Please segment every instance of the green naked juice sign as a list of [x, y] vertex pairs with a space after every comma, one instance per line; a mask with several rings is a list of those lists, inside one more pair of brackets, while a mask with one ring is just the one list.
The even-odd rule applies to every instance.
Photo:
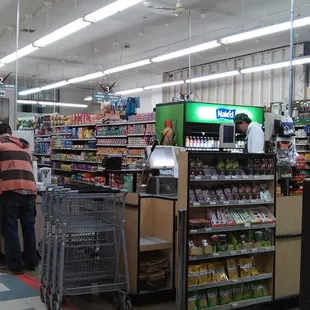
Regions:
[[225, 123], [232, 123], [235, 116], [240, 113], [246, 113], [252, 121], [259, 122], [257, 123], [263, 124], [264, 114], [264, 109], [259, 107], [252, 107], [232, 105], [213, 104], [205, 103], [186, 103], [186, 122], [199, 123], [212, 123], [216, 124]]

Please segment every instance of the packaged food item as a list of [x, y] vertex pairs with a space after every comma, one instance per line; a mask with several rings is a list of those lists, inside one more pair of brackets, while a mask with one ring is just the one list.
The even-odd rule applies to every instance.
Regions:
[[208, 283], [211, 283], [216, 282], [215, 273], [215, 271], [213, 263], [207, 263], [208, 275], [209, 279], [208, 277]]
[[256, 276], [259, 275], [259, 272], [256, 266], [254, 259], [254, 257], [251, 257], [250, 259], [252, 263], [252, 267], [251, 274], [252, 276]]
[[239, 262], [240, 272], [240, 278], [246, 278], [251, 276], [252, 272], [252, 262], [250, 258], [240, 258]]
[[204, 196], [202, 190], [203, 189], [197, 188], [193, 191], [195, 192], [196, 200], [199, 202], [205, 202]]
[[189, 219], [189, 225], [191, 229], [195, 229], [204, 228], [209, 226], [209, 221], [205, 219], [199, 218], [192, 218], [194, 219]]
[[211, 175], [211, 170], [210, 166], [206, 165], [203, 166], [204, 175], [210, 177]]
[[221, 175], [225, 175], [225, 162], [222, 160], [218, 160], [217, 165], [217, 169], [219, 174]]
[[216, 191], [216, 193], [220, 201], [225, 201], [227, 200], [222, 189], [220, 188], [219, 187]]
[[239, 190], [237, 186], [236, 185], [232, 185], [231, 189], [232, 195], [234, 200], [240, 200]]
[[217, 195], [215, 190], [214, 189], [210, 189], [209, 191], [211, 199], [211, 201], [215, 202], [218, 201], [219, 201], [219, 199]]
[[234, 198], [232, 193], [231, 188], [227, 187], [224, 188], [224, 193], [226, 198], [229, 202], [229, 200], [234, 200]]
[[218, 236], [217, 247], [217, 252], [224, 252], [228, 251], [228, 242], [227, 235], [225, 234], [221, 234]]
[[243, 298], [243, 285], [241, 284], [235, 284], [237, 285], [233, 285], [232, 289], [233, 299], [234, 302], [238, 302], [242, 300]]
[[234, 280], [239, 278], [238, 267], [237, 262], [235, 258], [229, 258], [226, 260], [227, 266], [228, 276], [230, 280]]
[[272, 232], [270, 229], [267, 229], [263, 231], [263, 234], [262, 247], [270, 247], [272, 244], [273, 233]]
[[197, 308], [200, 309], [204, 309], [208, 308], [208, 304], [207, 297], [205, 293], [200, 293], [196, 295]]
[[191, 239], [193, 240], [189, 240], [188, 244], [189, 248], [189, 255], [191, 256], [202, 255], [203, 251], [202, 252], [202, 248], [198, 239]]
[[268, 288], [266, 283], [262, 283], [262, 289], [263, 293], [262, 294], [263, 296], [261, 297], [265, 297], [269, 295], [269, 293]]
[[220, 262], [215, 262], [213, 263], [215, 271], [215, 276], [216, 282], [224, 281], [228, 281], [228, 278], [225, 271], [225, 265], [223, 261], [218, 261]]
[[249, 175], [253, 175], [254, 173], [254, 163], [253, 159], [248, 159], [247, 161], [247, 165], [245, 166], [245, 170], [247, 170]]
[[251, 200], [254, 199], [253, 196], [252, 189], [250, 185], [248, 184], [246, 184], [245, 187], [246, 194], [248, 198], [246, 198]]
[[218, 299], [218, 292], [217, 288], [213, 289], [209, 289], [207, 292], [208, 306], [210, 307], [214, 307], [218, 305], [219, 304]]
[[188, 286], [191, 286], [198, 285], [199, 281], [199, 279], [200, 265], [190, 265], [188, 268]]
[[219, 287], [219, 297], [220, 305], [224, 305], [228, 304], [232, 302], [232, 288], [229, 286]]
[[203, 238], [205, 239], [202, 239], [202, 244], [203, 254], [206, 255], [212, 254], [213, 250], [213, 247], [212, 246], [207, 239]]
[[241, 200], [245, 200], [248, 199], [247, 193], [246, 192], [246, 188], [245, 184], [240, 184], [239, 187], [239, 193]]
[[242, 300], [247, 300], [251, 299], [251, 287], [250, 283], [245, 283], [243, 284], [242, 293]]
[[253, 199], [260, 199], [260, 191], [261, 193], [260, 188], [260, 186], [258, 184], [254, 184], [253, 187], [252, 191], [253, 195]]
[[197, 309], [196, 304], [196, 295], [194, 294], [190, 295], [188, 297], [188, 310], [195, 310]]
[[200, 265], [199, 280], [199, 284], [204, 284], [211, 283], [209, 282], [210, 278], [208, 275], [208, 264], [206, 263], [204, 263]]
[[233, 170], [234, 165], [234, 161], [227, 159], [225, 163], [226, 174], [232, 176], [230, 175], [234, 175], [234, 168]]
[[191, 189], [189, 191], [189, 198], [190, 202], [197, 202], [194, 191], [195, 190]]
[[211, 197], [208, 189], [203, 189], [202, 192], [204, 199], [206, 202], [210, 202], [211, 201]]
[[263, 287], [262, 282], [255, 282], [251, 283], [251, 288], [252, 298], [259, 298], [263, 297]]

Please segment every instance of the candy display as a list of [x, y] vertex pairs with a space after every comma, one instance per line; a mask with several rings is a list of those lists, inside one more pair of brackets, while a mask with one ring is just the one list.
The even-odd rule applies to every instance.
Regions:
[[131, 146], [146, 146], [148, 144], [148, 140], [144, 138], [138, 137], [129, 137], [128, 140], [128, 145]]
[[107, 126], [97, 127], [97, 134], [96, 132], [97, 137], [110, 136], [118, 136], [127, 135], [127, 126], [125, 125], [120, 125], [118, 126]]
[[73, 161], [77, 162], [78, 161], [82, 162], [85, 161], [92, 162], [96, 163], [96, 152], [82, 152], [78, 154], [64, 153], [62, 153], [52, 154], [51, 157], [52, 160], [56, 160]]
[[127, 146], [127, 139], [125, 138], [107, 138], [103, 139], [97, 139], [97, 146], [104, 145], [108, 146], [111, 145], [123, 145]]
[[58, 115], [57, 114], [53, 115], [52, 116], [51, 122], [52, 126], [77, 125], [88, 124], [96, 124], [97, 121], [99, 121], [101, 116], [99, 114], [81, 113], [77, 113], [70, 116]]
[[128, 118], [128, 122], [138, 122], [142, 121], [144, 122], [148, 121], [152, 122], [155, 121], [155, 112], [150, 112], [152, 113], [141, 113], [134, 115], [130, 115]]
[[50, 155], [51, 151], [50, 140], [49, 138], [37, 138], [35, 141], [34, 149], [34, 153], [36, 154], [45, 155]]
[[128, 135], [133, 135], [137, 134], [138, 135], [151, 134], [155, 133], [155, 124], [151, 123], [149, 124], [140, 124], [128, 125]]

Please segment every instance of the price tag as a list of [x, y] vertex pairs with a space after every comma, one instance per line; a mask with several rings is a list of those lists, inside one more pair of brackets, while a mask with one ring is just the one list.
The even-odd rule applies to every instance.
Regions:
[[211, 201], [210, 204], [211, 205], [215, 205], [218, 204], [214, 201]]
[[251, 198], [250, 203], [256, 204], [256, 200], [252, 199]]
[[198, 181], [200, 181], [202, 179], [201, 176], [195, 176], [195, 180]]
[[235, 302], [236, 303], [232, 303], [231, 306], [234, 307], [238, 307], [239, 305], [239, 304]]
[[205, 228], [205, 232], [211, 232], [212, 230], [212, 228]]
[[245, 222], [244, 225], [246, 227], [251, 227], [251, 222]]
[[239, 179], [239, 176], [232, 176], [232, 179]]
[[198, 232], [198, 230], [190, 230], [190, 233], [193, 234], [197, 234]]
[[234, 283], [238, 283], [240, 281], [237, 279], [233, 279], [232, 282]]
[[242, 179], [249, 179], [249, 176], [247, 175], [242, 175]]
[[223, 201], [223, 204], [228, 205], [229, 203], [229, 201]]
[[238, 253], [235, 251], [230, 251], [231, 256], [232, 255], [236, 255]]
[[245, 201], [243, 200], [239, 200], [238, 203], [241, 204], [245, 204]]
[[195, 207], [199, 207], [200, 205], [200, 203], [198, 202], [194, 202], [193, 205]]
[[241, 250], [241, 252], [240, 250], [241, 254], [245, 254], [249, 252], [246, 250]]
[[213, 180], [217, 180], [218, 178], [218, 176], [211, 176], [212, 181]]
[[213, 253], [213, 257], [219, 257], [219, 253]]
[[261, 176], [259, 175], [254, 175], [254, 180], [260, 180], [261, 178]]
[[225, 176], [226, 181], [228, 178], [228, 180], [231, 179], [231, 176]]
[[254, 253], [258, 252], [258, 249], [257, 248], [253, 248], [252, 251]]

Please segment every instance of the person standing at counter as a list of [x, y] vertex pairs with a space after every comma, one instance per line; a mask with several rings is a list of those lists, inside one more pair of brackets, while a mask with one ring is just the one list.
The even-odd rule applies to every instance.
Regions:
[[262, 129], [262, 126], [256, 122], [252, 122], [252, 121], [248, 116], [248, 115], [244, 113], [240, 113], [235, 116], [234, 121], [236, 128], [240, 131], [247, 134], [246, 135], [244, 149], [244, 153], [264, 153], [264, 133]]
[[[9, 271], [14, 274], [22, 274], [25, 268], [29, 270], [35, 270], [38, 264], [38, 260], [36, 250], [35, 223], [36, 210], [35, 209], [36, 185], [32, 167], [32, 156], [29, 149], [29, 143], [23, 139], [12, 136], [12, 132], [10, 126], [6, 124], [0, 124], [0, 203], [1, 231], [4, 239], [6, 263]], [[22, 229], [24, 246], [24, 258], [22, 255], [18, 233], [18, 219], [20, 219]]]

